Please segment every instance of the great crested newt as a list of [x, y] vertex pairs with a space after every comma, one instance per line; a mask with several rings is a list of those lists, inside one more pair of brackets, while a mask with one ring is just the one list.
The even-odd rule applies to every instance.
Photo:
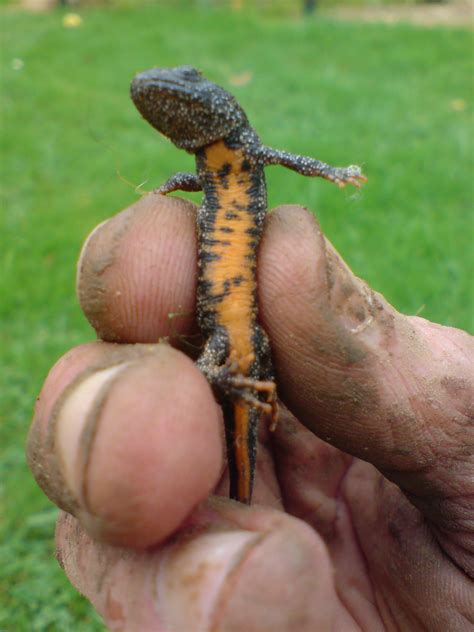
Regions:
[[196, 363], [208, 380], [223, 407], [230, 479], [230, 497], [248, 505], [251, 501], [256, 461], [257, 431], [260, 416], [267, 415], [276, 425], [277, 415], [276, 388], [268, 338], [258, 321], [256, 274], [257, 252], [267, 209], [267, 198], [264, 168], [270, 165], [281, 165], [306, 176], [319, 176], [342, 187], [348, 184], [358, 186], [366, 180], [359, 167], [336, 168], [318, 160], [274, 149], [263, 145], [236, 99], [221, 87], [211, 82], [190, 65], [172, 68], [156, 68], [140, 73], [132, 80], [131, 93], [134, 104], [145, 119], [179, 148], [196, 155], [196, 173], [176, 173], [156, 191], [165, 194], [178, 190], [204, 192], [204, 198], [197, 212], [198, 257], [197, 320], [206, 343]]

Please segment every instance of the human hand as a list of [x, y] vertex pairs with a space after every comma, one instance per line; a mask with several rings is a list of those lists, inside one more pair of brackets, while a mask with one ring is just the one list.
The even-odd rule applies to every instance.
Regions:
[[466, 333], [401, 315], [351, 273], [322, 235], [312, 215], [298, 207], [281, 207], [269, 215], [259, 255], [259, 300], [261, 321], [271, 340], [279, 394], [284, 404], [277, 430], [271, 434], [262, 422], [253, 505], [249, 507], [210, 494], [227, 495], [222, 418], [207, 381], [183, 352], [155, 341], [174, 332], [176, 341], [194, 331], [191, 317], [166, 318], [170, 312], [193, 312], [196, 260], [194, 206], [180, 199], [147, 196], [96, 229], [84, 246], [78, 273], [79, 295], [83, 309], [102, 340], [74, 348], [52, 368], [39, 399], [27, 446], [30, 465], [45, 493], [64, 510], [57, 525], [57, 556], [73, 584], [92, 602], [111, 630], [153, 631], [228, 630], [297, 632], [371, 630], [469, 630], [473, 624], [474, 528], [474, 427], [472, 421], [472, 340]]

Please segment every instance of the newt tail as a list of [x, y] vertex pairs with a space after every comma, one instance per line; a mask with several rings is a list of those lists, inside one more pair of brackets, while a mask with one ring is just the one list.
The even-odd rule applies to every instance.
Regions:
[[256, 274], [256, 258], [267, 209], [267, 199], [264, 167], [279, 164], [308, 176], [320, 176], [341, 186], [348, 184], [358, 186], [366, 180], [359, 167], [336, 168], [314, 159], [296, 155], [264, 146], [249, 123], [245, 113], [234, 97], [189, 66], [165, 69], [156, 68], [137, 75], [132, 83], [131, 94], [136, 107], [148, 122], [177, 146], [195, 155], [196, 173], [177, 173], [156, 191], [163, 195], [177, 190], [204, 192], [203, 201], [197, 212], [198, 254], [197, 319], [206, 342], [197, 364], [208, 380], [223, 407], [226, 432], [231, 498], [247, 504], [251, 502], [256, 462], [257, 433], [259, 420], [264, 415], [270, 418], [274, 428], [277, 418], [276, 388], [268, 338], [258, 321]]

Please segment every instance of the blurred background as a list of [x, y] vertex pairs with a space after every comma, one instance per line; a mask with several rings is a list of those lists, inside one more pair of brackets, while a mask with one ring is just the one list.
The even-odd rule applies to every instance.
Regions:
[[24, 462], [24, 444], [35, 398], [51, 364], [70, 347], [94, 338], [94, 333], [82, 315], [75, 296], [75, 265], [82, 242], [92, 228], [164, 181], [173, 171], [193, 169], [193, 159], [154, 132], [138, 115], [127, 94], [134, 73], [153, 66], [194, 65], [236, 95], [265, 144], [340, 165], [361, 164], [370, 181], [361, 192], [343, 189], [275, 167], [267, 169], [270, 204], [299, 203], [314, 211], [327, 235], [353, 269], [401, 311], [473, 331], [473, 298], [472, 3], [431, 2], [390, 5], [383, 1], [335, 0], [257, 0], [146, 2], [127, 0], [82, 1], [0, 0], [1, 36], [1, 76], [0, 377], [0, 631], [103, 630], [103, 626], [86, 602], [70, 588], [55, 560], [53, 536], [56, 511], [35, 486]]

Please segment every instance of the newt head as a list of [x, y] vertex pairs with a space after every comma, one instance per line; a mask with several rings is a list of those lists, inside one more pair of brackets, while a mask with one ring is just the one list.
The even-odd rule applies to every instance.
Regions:
[[246, 115], [233, 96], [217, 85], [206, 79], [201, 73], [191, 66], [181, 66], [173, 68], [156, 68], [142, 72], [133, 79], [131, 86], [131, 96], [135, 105], [142, 115], [153, 127], [166, 136], [178, 147], [193, 153], [201, 148], [227, 136], [236, 129], [248, 124]]

